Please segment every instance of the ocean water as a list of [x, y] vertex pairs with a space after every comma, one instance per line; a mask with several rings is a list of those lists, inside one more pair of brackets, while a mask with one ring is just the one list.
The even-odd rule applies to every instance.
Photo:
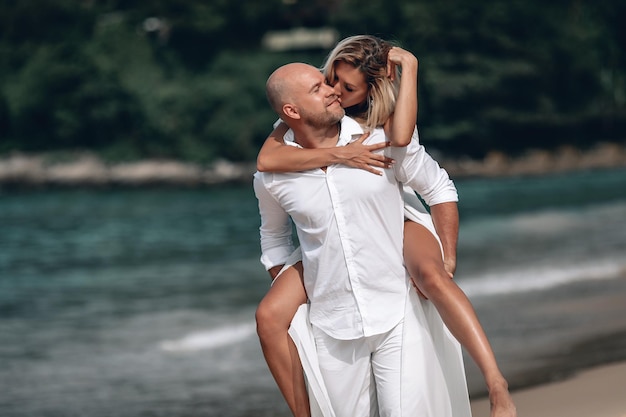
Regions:
[[[201, 416], [286, 416], [290, 415], [265, 365], [255, 333], [254, 309], [271, 282], [259, 262], [257, 202], [249, 185], [206, 189], [45, 190], [0, 192], [0, 417]], [[458, 180], [461, 221], [457, 281], [473, 302], [511, 386], [522, 386], [560, 377], [587, 365], [626, 358], [626, 169], [529, 178]], [[481, 378], [470, 358], [466, 358], [469, 386], [474, 396], [485, 392]]]

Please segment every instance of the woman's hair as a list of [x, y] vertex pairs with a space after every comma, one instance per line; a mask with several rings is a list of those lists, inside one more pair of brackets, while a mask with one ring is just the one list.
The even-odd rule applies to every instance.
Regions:
[[352, 65], [360, 70], [364, 74], [368, 89], [367, 101], [361, 105], [355, 106], [345, 110], [349, 116], [365, 120], [366, 128], [371, 129], [383, 125], [391, 115], [394, 110], [399, 88], [399, 74], [397, 73], [394, 82], [387, 75], [387, 66], [388, 52], [394, 45], [377, 37], [368, 35], [357, 35], [341, 40], [329, 54], [322, 68], [326, 78], [331, 84], [335, 82], [335, 63], [344, 62]]

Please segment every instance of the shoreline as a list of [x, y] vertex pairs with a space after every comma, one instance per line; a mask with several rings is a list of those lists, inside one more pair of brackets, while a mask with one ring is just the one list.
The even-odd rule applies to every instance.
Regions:
[[[30, 188], [47, 187], [118, 187], [171, 186], [200, 187], [250, 183], [256, 168], [256, 162], [236, 163], [220, 160], [206, 166], [177, 160], [151, 159], [110, 164], [105, 162], [92, 152], [76, 151], [61, 155], [52, 153], [29, 154], [16, 152], [0, 157], [0, 187]], [[482, 177], [536, 176], [587, 170], [612, 169], [626, 167], [626, 144], [614, 143], [600, 143], [584, 151], [567, 146], [551, 151], [531, 149], [518, 157], [512, 157], [499, 152], [490, 152], [482, 160], [465, 158], [450, 159], [433, 151], [433, 156], [453, 179]]]
[[[513, 308], [523, 307], [530, 315], [511, 315], [510, 320], [518, 320], [528, 324], [545, 315], [546, 321], [541, 325], [537, 325], [531, 333], [533, 340], [519, 339], [519, 343], [498, 344], [497, 334], [493, 333], [492, 343], [499, 359], [499, 366], [507, 380], [511, 393], [524, 392], [537, 388], [566, 382], [594, 369], [608, 367], [621, 363], [626, 364], [626, 320], [623, 313], [626, 270], [622, 270], [609, 280], [600, 282], [592, 280], [585, 283], [572, 284], [569, 288], [560, 286], [543, 293], [540, 300], [528, 299], [522, 294], [516, 302], [512, 297], [503, 302]], [[478, 400], [485, 399], [488, 393], [482, 376], [473, 361], [467, 357], [466, 368], [471, 399]], [[487, 316], [498, 311], [501, 305], [497, 304], [492, 309], [478, 312]], [[626, 417], [626, 395], [620, 395], [624, 405], [623, 415]], [[542, 311], [539, 315], [531, 312]], [[622, 385], [626, 386], [626, 379]]]
[[[519, 416], [548, 417], [626, 417], [626, 397], [623, 390], [626, 385], [626, 360], [597, 366], [582, 370], [563, 380], [541, 384], [526, 388], [511, 391], [512, 396]], [[489, 415], [489, 399], [485, 397], [479, 397], [471, 400], [472, 413], [474, 417]]]
[[[617, 329], [606, 333], [590, 335], [576, 343], [562, 345], [552, 353], [544, 352], [541, 358], [543, 363], [537, 367], [529, 367], [525, 372], [513, 371], [507, 364], [502, 364], [502, 369], [507, 379], [511, 392], [525, 391], [537, 387], [566, 381], [592, 369], [608, 366], [618, 363], [626, 363], [626, 330]], [[479, 381], [478, 388], [469, 386], [470, 390], [470, 397], [478, 399], [487, 397], [488, 393], [482, 382], [482, 376], [477, 374], [472, 363], [470, 362], [468, 378], [473, 378]]]

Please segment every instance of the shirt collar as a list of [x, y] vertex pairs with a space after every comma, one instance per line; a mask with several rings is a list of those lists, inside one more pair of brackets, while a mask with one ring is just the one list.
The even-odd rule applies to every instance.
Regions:
[[[351, 142], [355, 139], [355, 136], [361, 136], [364, 132], [361, 126], [353, 119], [348, 116], [344, 116], [341, 120], [340, 131], [337, 146], [344, 146]], [[293, 131], [290, 128], [285, 134], [283, 138], [285, 144], [298, 147], [302, 147], [296, 143]]]
[[347, 116], [344, 116], [341, 121], [341, 124], [339, 138], [337, 146], [344, 146], [353, 141], [354, 136], [361, 136], [364, 132], [361, 126], [353, 119]]

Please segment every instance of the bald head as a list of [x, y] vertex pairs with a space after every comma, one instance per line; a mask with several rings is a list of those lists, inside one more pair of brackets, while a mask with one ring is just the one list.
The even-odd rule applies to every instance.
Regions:
[[280, 67], [271, 74], [266, 83], [266, 92], [269, 103], [283, 121], [294, 131], [300, 131], [304, 129], [326, 129], [337, 124], [345, 114], [340, 102], [339, 96], [333, 87], [329, 85], [321, 71], [313, 66], [302, 63], [291, 63]]
[[282, 106], [287, 103], [294, 102], [295, 96], [300, 88], [307, 85], [304, 82], [306, 77], [310, 77], [312, 74], [319, 75], [320, 70], [311, 65], [303, 63], [291, 63], [282, 66], [275, 70], [269, 77], [266, 83], [266, 95], [271, 106], [279, 116], [283, 115]]

